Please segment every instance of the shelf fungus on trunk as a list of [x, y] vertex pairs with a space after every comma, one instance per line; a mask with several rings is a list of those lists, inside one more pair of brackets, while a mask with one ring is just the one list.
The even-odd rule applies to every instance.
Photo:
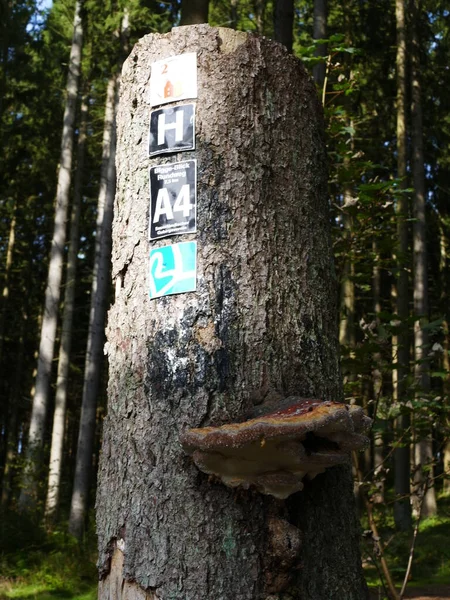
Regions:
[[243, 422], [227, 424], [222, 426], [189, 429], [181, 437], [182, 447], [187, 454], [191, 455], [196, 466], [205, 473], [217, 476], [229, 487], [256, 487], [261, 493], [284, 499], [303, 488], [304, 477], [312, 478], [324, 472], [326, 468], [346, 463], [352, 450], [363, 450], [369, 441], [366, 435], [371, 423], [361, 407], [330, 401], [307, 399], [296, 399], [295, 403], [270, 413]]

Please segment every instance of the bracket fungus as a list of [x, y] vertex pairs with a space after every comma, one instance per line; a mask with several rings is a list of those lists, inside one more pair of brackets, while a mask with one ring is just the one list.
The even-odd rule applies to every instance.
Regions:
[[364, 449], [369, 441], [366, 435], [371, 423], [361, 407], [330, 401], [297, 398], [287, 407], [243, 422], [227, 424], [222, 426], [189, 429], [181, 437], [182, 447], [187, 454], [191, 455], [196, 466], [205, 473], [217, 476], [229, 487], [256, 487], [261, 493], [284, 499], [303, 488], [302, 480], [306, 477], [312, 479], [327, 468], [348, 462], [351, 451]]

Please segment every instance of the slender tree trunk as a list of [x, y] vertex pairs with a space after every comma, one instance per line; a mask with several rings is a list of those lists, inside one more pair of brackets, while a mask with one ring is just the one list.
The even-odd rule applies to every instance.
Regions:
[[267, 0], [253, 0], [254, 18], [256, 29], [256, 33], [263, 35], [264, 31], [265, 21], [265, 16], [266, 4]]
[[239, 0], [231, 0], [230, 5], [230, 27], [234, 29], [237, 29], [239, 16], [238, 6], [239, 4]]
[[1, 298], [0, 323], [0, 361], [1, 361], [3, 353], [4, 332], [10, 291], [10, 277], [13, 260], [13, 254], [15, 242], [16, 220], [16, 206], [14, 206], [12, 212], [12, 216], [10, 224], [8, 241], [5, 266], [5, 273], [3, 285], [3, 289]]
[[[354, 275], [354, 262], [351, 256], [347, 255], [344, 261], [343, 272], [341, 278], [341, 297], [339, 343], [348, 349], [351, 355], [355, 346], [355, 298]], [[349, 245], [351, 245], [352, 231], [352, 218], [344, 207], [343, 212], [344, 235]], [[344, 190], [344, 206], [352, 197], [351, 188], [347, 185]]]
[[[325, 39], [327, 35], [327, 0], [314, 0], [314, 11], [313, 34], [314, 40]], [[326, 62], [325, 58], [327, 53], [327, 48], [326, 44], [319, 44], [316, 49], [315, 54], [317, 56], [324, 57], [324, 61], [313, 66], [313, 76], [316, 83], [321, 89], [324, 83], [326, 71]]]
[[[384, 471], [384, 441], [383, 439], [384, 421], [375, 414], [374, 440], [373, 453], [374, 465], [375, 485], [377, 490], [372, 500], [377, 503], [384, 503], [384, 479], [383, 475]], [[378, 326], [380, 322], [379, 316], [381, 312], [381, 281], [380, 254], [377, 240], [373, 238], [372, 247], [374, 262], [372, 277], [373, 310]], [[373, 406], [377, 407], [382, 393], [383, 379], [381, 368], [381, 352], [375, 352], [373, 356], [372, 384], [373, 394]]]
[[[97, 500], [97, 523], [99, 537], [100, 599], [135, 598], [201, 600], [306, 597], [311, 600], [368, 598], [360, 563], [350, 467], [331, 469], [305, 485], [304, 490], [285, 501], [262, 495], [254, 490], [232, 490], [199, 472], [180, 447], [180, 436], [187, 427], [238, 421], [255, 404], [276, 406], [279, 399], [294, 394], [325, 399], [342, 397], [338, 359], [335, 280], [333, 274], [327, 198], [326, 158], [319, 101], [305, 69], [277, 43], [239, 32], [202, 25], [174, 29], [170, 34], [145, 36], [136, 46], [124, 67], [118, 123], [117, 186], [112, 276], [116, 279], [116, 300], [109, 314], [107, 350], [110, 364], [108, 415], [105, 420]], [[196, 150], [175, 157], [148, 159], [148, 149], [139, 144], [148, 128], [148, 104], [140, 91], [153, 62], [185, 52], [197, 52], [199, 89], [196, 110]], [[197, 234], [148, 243], [148, 166], [197, 158]], [[197, 291], [149, 300], [149, 250], [181, 240], [197, 242]]]
[[273, 19], [274, 23], [274, 39], [279, 42], [285, 45], [289, 52], [292, 52], [293, 42], [294, 10], [294, 0], [275, 0], [274, 3]]
[[[447, 433], [447, 437], [444, 442], [443, 459], [444, 478], [443, 489], [446, 494], [450, 494], [450, 435]], [[444, 341], [443, 348], [444, 348], [443, 355], [443, 369], [448, 373], [450, 373], [450, 335], [448, 322], [446, 319], [443, 324]], [[448, 379], [444, 383], [444, 392], [446, 399], [450, 398], [450, 383]], [[449, 411], [447, 411], [446, 426], [448, 432], [450, 429], [450, 420]]]
[[[405, 531], [412, 527], [410, 496], [410, 450], [409, 439], [410, 419], [406, 405], [406, 383], [409, 372], [409, 339], [407, 325], [409, 314], [408, 263], [408, 197], [404, 194], [399, 194], [397, 201], [396, 211], [397, 227], [397, 240], [396, 257], [397, 271], [395, 295], [396, 299], [396, 310], [399, 321], [399, 329], [393, 342], [394, 360], [397, 367], [393, 372], [393, 400], [404, 408], [394, 424], [396, 438], [399, 444], [394, 453], [394, 486], [396, 497], [394, 508], [394, 518], [397, 529]], [[397, 177], [402, 180], [401, 186], [405, 190], [407, 186], [406, 121], [406, 39], [405, 0], [396, 0], [397, 54], [396, 58], [397, 74]]]
[[95, 259], [91, 296], [90, 318], [86, 353], [83, 391], [74, 480], [69, 521], [69, 531], [78, 538], [82, 537], [88, 505], [88, 499], [90, 488], [93, 446], [95, 436], [97, 399], [102, 369], [102, 363], [106, 310], [110, 285], [111, 235], [112, 218], [115, 189], [115, 104], [117, 77], [113, 76], [108, 82], [104, 126], [101, 175], [97, 211], [97, 221]]
[[[447, 434], [447, 438], [444, 441], [443, 459], [444, 477], [443, 489], [446, 494], [450, 494], [450, 436]], [[450, 374], [450, 335], [448, 321], [444, 319], [443, 326], [444, 341], [443, 346], [443, 370]], [[450, 398], [450, 382], [448, 376], [444, 383], [444, 396], [448, 399]], [[447, 432], [448, 432], [450, 428], [450, 418], [448, 409], [447, 408], [446, 425]], [[447, 401], [447, 407], [448, 405], [448, 400]]]
[[209, 0], [182, 0], [181, 5], [181, 16], [180, 25], [189, 25], [203, 23], [208, 23]]
[[69, 371], [76, 284], [77, 259], [79, 243], [79, 226], [82, 198], [82, 189], [87, 130], [88, 99], [85, 95], [81, 105], [80, 124], [77, 149], [77, 168], [75, 180], [70, 230], [70, 238], [67, 262], [67, 273], [64, 298], [64, 307], [62, 323], [56, 389], [49, 467], [49, 473], [45, 515], [48, 522], [52, 522], [56, 518], [59, 502], [60, 487], [62, 470], [64, 437]]
[[[446, 400], [446, 407], [444, 421], [446, 427], [446, 431], [450, 432], [450, 412], [449, 408], [450, 400], [450, 378], [448, 375], [450, 372], [450, 333], [448, 319], [449, 318], [445, 317], [442, 324], [443, 341], [442, 364], [442, 370], [447, 373], [447, 377], [443, 380], [443, 395]], [[439, 270], [443, 287], [441, 293], [442, 306], [441, 310], [444, 315], [448, 314], [448, 284], [446, 279], [448, 247], [446, 236], [445, 225], [440, 215], [439, 217], [440, 255], [440, 259]], [[450, 436], [447, 432], [447, 437], [444, 441], [443, 448], [443, 465], [444, 473], [443, 490], [445, 494], [450, 494]]]
[[[426, 199], [424, 161], [422, 112], [421, 95], [418, 28], [417, 20], [421, 10], [421, 0], [413, 0], [412, 51], [412, 67], [411, 71], [412, 103], [411, 137], [412, 145], [412, 165], [414, 196], [414, 213], [413, 236], [414, 264], [414, 311], [416, 320], [414, 326], [415, 378], [418, 398], [426, 399], [430, 389], [430, 383], [429, 364], [427, 360], [429, 345], [428, 333], [424, 326], [427, 322], [429, 309], [428, 304], [427, 255], [426, 242]], [[422, 487], [426, 476], [433, 478], [433, 451], [431, 430], [425, 431], [416, 427], [415, 434], [415, 483], [418, 488]], [[435, 488], [432, 486], [428, 488], [422, 509], [423, 516], [433, 516], [437, 511], [436, 503]], [[428, 469], [428, 473], [424, 473], [424, 468]]]
[[36, 500], [37, 482], [36, 478], [39, 465], [40, 453], [44, 439], [44, 430], [49, 399], [51, 370], [53, 360], [60, 298], [66, 230], [66, 226], [71, 178], [73, 135], [81, 60], [82, 38], [81, 2], [77, 1], [75, 8], [74, 27], [66, 89], [67, 96], [64, 115], [60, 162], [58, 178], [54, 228], [50, 257], [47, 286], [45, 294], [45, 305], [41, 333], [36, 381], [26, 452], [26, 464], [23, 477], [19, 506], [22, 510], [35, 505]]
[[0, 3], [0, 91], [0, 120], [3, 113], [4, 107], [4, 100], [7, 94], [7, 67], [9, 48], [9, 43], [10, 23], [12, 3], [11, 0], [1, 0]]

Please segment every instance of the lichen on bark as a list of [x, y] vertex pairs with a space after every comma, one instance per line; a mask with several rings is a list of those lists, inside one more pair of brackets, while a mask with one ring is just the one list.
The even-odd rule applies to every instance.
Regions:
[[[321, 111], [313, 84], [302, 65], [279, 44], [251, 35], [201, 25], [174, 29], [170, 34], [145, 36], [135, 47], [124, 68], [118, 121], [117, 190], [113, 236], [113, 276], [119, 280], [114, 306], [110, 309], [107, 348], [110, 366], [108, 415], [105, 420], [97, 502], [101, 599], [109, 597], [118, 569], [124, 582], [134, 582], [153, 600], [248, 600], [289, 597], [316, 600], [366, 598], [360, 566], [352, 492], [343, 473], [319, 476], [308, 495], [297, 494], [284, 503], [250, 491], [232, 491], [198, 471], [181, 449], [178, 437], [187, 428], [240, 420], [254, 405], [293, 395], [341, 401], [335, 310], [336, 290], [331, 251], [326, 186], [326, 164]], [[148, 168], [153, 165], [197, 158], [197, 292], [150, 300], [148, 294]], [[152, 62], [186, 52], [197, 52], [198, 94], [196, 101], [196, 151], [148, 159], [149, 83]], [[283, 536], [298, 541], [297, 550], [285, 556], [278, 550]], [[327, 529], [331, 529], [345, 549], [325, 546]], [[124, 557], [111, 568], [111, 558], [120, 537]], [[312, 569], [311, 546], [322, 569]], [[178, 236], [165, 242], [186, 241], [194, 236]], [[303, 522], [313, 511], [314, 527]], [[326, 581], [328, 571], [334, 587], [331, 594]], [[337, 505], [346, 513], [338, 516], [333, 512]]]

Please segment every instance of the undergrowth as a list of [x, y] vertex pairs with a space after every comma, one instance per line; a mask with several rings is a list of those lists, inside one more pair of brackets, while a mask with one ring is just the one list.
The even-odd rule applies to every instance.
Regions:
[[[413, 565], [408, 583], [407, 590], [430, 585], [448, 585], [450, 589], [450, 496], [441, 496], [438, 503], [439, 511], [438, 516], [421, 520], [414, 555]], [[395, 530], [393, 520], [391, 516], [392, 511], [380, 506], [377, 510], [376, 517], [384, 553], [392, 576], [396, 585], [400, 590], [406, 570], [412, 539], [412, 533], [399, 532]], [[379, 559], [374, 548], [373, 540], [369, 534], [363, 542], [363, 556], [367, 581], [370, 587], [383, 588]]]
[[[97, 595], [96, 544], [92, 528], [81, 545], [67, 533], [65, 525], [49, 533], [24, 516], [11, 512], [0, 516], [0, 600], [95, 600]], [[438, 584], [450, 586], [450, 495], [439, 499], [439, 515], [421, 522], [408, 589]], [[395, 530], [389, 507], [377, 506], [376, 517], [386, 559], [396, 586], [400, 589], [406, 569], [413, 534], [400, 533]], [[363, 541], [363, 557], [368, 585], [380, 591], [379, 598], [385, 598], [381, 572], [373, 540], [369, 534]]]
[[12, 512], [1, 514], [0, 523], [0, 600], [12, 599], [21, 600], [95, 600], [97, 594], [96, 557], [95, 537], [89, 533], [81, 545], [73, 538], [64, 532], [65, 527], [48, 532], [25, 517]]

